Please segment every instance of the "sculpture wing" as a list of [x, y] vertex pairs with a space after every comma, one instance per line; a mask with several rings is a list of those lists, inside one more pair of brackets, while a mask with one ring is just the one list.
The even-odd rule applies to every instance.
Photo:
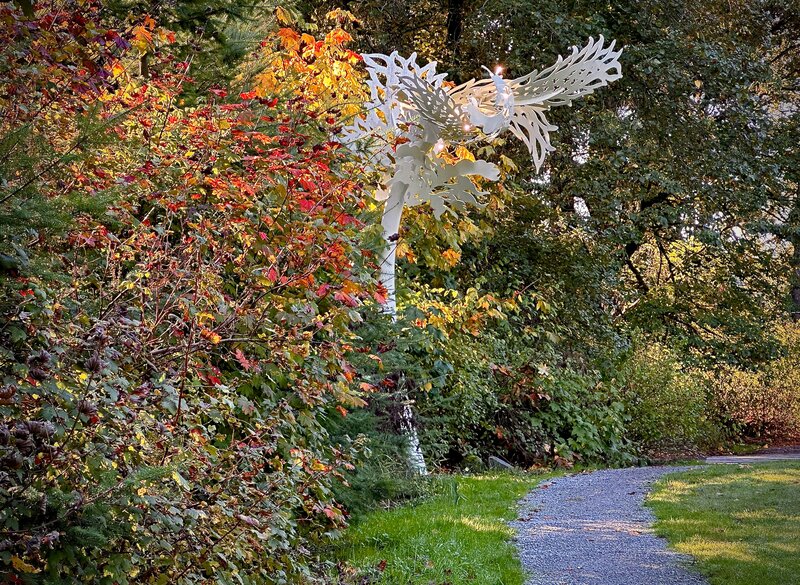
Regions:
[[623, 50], [614, 51], [615, 41], [603, 48], [604, 39], [601, 35], [596, 42], [591, 38], [586, 46], [579, 51], [577, 47], [573, 47], [572, 54], [566, 58], [559, 57], [555, 64], [541, 72], [534, 72], [508, 82], [514, 93], [516, 106], [534, 105], [547, 108], [560, 105], [567, 105], [576, 99], [589, 94], [615, 80], [621, 78], [621, 66], [618, 60]]
[[[554, 149], [550, 143], [549, 133], [558, 128], [548, 122], [545, 112], [553, 106], [566, 105], [621, 77], [621, 66], [618, 59], [623, 50], [614, 51], [615, 41], [603, 48], [604, 40], [601, 35], [596, 42], [591, 38], [586, 46], [580, 51], [574, 46], [571, 55], [565, 59], [560, 56], [555, 64], [541, 72], [534, 72], [508, 82], [514, 96], [514, 112], [509, 125], [511, 132], [527, 146], [538, 173], [546, 154]], [[490, 91], [490, 86], [486, 85], [480, 89], [485, 92]]]
[[407, 99], [423, 119], [439, 128], [441, 132], [441, 136], [449, 139], [463, 135], [463, 126], [465, 122], [463, 115], [455, 102], [445, 89], [434, 85], [414, 74], [400, 76], [404, 94]]

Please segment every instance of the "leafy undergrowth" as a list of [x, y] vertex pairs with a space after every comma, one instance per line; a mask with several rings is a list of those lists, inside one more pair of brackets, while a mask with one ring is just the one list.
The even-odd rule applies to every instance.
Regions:
[[668, 539], [673, 547], [696, 558], [702, 571], [708, 575], [711, 585], [787, 585], [800, 584], [800, 463], [783, 461], [754, 465], [729, 466], [719, 465], [668, 476], [657, 484], [648, 501], [657, 517], [656, 531]]
[[514, 517], [517, 502], [525, 493], [552, 474], [491, 474], [476, 476], [455, 476], [440, 480], [436, 495], [418, 504], [368, 514], [350, 529], [339, 555], [369, 576], [363, 582], [399, 585], [423, 584], [520, 585], [524, 582], [524, 573], [515, 549], [510, 541], [513, 531], [506, 522]]

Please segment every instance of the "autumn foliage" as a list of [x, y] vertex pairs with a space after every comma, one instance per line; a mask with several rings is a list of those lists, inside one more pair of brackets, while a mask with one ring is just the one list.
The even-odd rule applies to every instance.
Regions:
[[[0, 84], [2, 151], [7, 169], [0, 202], [18, 213], [34, 198], [73, 221], [36, 230], [9, 230], [2, 235], [16, 254], [8, 255], [2, 282], [3, 346], [0, 394], [0, 576], [8, 583], [265, 583], [310, 582], [313, 543], [332, 535], [344, 525], [344, 512], [331, 496], [331, 481], [349, 467], [356, 444], [332, 444], [321, 424], [326, 412], [364, 404], [347, 354], [352, 328], [361, 318], [353, 308], [376, 295], [374, 256], [365, 224], [371, 213], [347, 155], [329, 136], [346, 112], [336, 108], [349, 78], [357, 92], [356, 55], [343, 47], [348, 34], [336, 30], [320, 40], [287, 29], [263, 41], [241, 76], [245, 91], [193, 87], [192, 63], [170, 53], [175, 36], [147, 16], [116, 31], [105, 27], [97, 4], [68, 2], [37, 11], [32, 20], [10, 4], [0, 7], [0, 52], [5, 63]], [[87, 197], [109, 202], [100, 212], [75, 202]], [[140, 71], [146, 53], [149, 70]]]

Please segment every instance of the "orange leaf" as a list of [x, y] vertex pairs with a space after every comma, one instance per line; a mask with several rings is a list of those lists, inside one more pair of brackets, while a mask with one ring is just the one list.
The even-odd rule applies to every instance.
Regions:
[[334, 45], [340, 45], [353, 40], [350, 34], [340, 28], [336, 28], [327, 34], [325, 38], [326, 43]]
[[288, 28], [282, 28], [278, 31], [278, 35], [281, 40], [282, 45], [287, 49], [292, 50], [298, 50], [300, 47], [300, 35], [292, 29]]

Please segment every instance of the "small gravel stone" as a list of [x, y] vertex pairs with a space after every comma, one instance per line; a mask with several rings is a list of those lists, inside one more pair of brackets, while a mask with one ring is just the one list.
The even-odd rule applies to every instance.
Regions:
[[523, 565], [531, 576], [526, 585], [706, 585], [706, 580], [691, 569], [692, 558], [667, 549], [666, 541], [656, 536], [652, 530], [653, 516], [649, 509], [643, 507], [643, 501], [653, 482], [664, 474], [689, 469], [677, 467], [642, 467], [599, 471], [563, 477], [544, 482], [521, 501], [519, 518], [512, 524], [518, 533], [517, 542]]

